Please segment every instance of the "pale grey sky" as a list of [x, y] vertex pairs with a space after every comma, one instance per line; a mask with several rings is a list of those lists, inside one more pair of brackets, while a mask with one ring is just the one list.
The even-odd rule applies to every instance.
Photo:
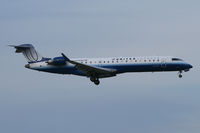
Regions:
[[[123, 132], [130, 133], [136, 132], [140, 133], [144, 133], [148, 132], [153, 133], [199, 133], [200, 129], [199, 76], [200, 22], [200, 1], [195, 0], [191, 1], [187, 0], [170, 0], [166, 1], [156, 0], [103, 0], [99, 1], [89, 0], [67, 0], [69, 1], [61, 0], [56, 1], [50, 0], [20, 0], [16, 1], [0, 0], [0, 40], [1, 46], [0, 59], [1, 63], [0, 76], [1, 85], [0, 90], [0, 132], [7, 133], [19, 132], [22, 133], [42, 133], [46, 132], [51, 133], [63, 132], [78, 133], [82, 132], [93, 133], [108, 133], [112, 132], [119, 133]], [[116, 77], [101, 80], [101, 86], [95, 86], [87, 78], [68, 75], [57, 75], [33, 71], [24, 68], [26, 62], [23, 56], [19, 54], [15, 54], [13, 49], [5, 46], [9, 44], [17, 45], [24, 43], [32, 43], [43, 56], [51, 57], [58, 56], [63, 52], [70, 57], [96, 57], [129, 56], [167, 55], [180, 57], [195, 66], [190, 72], [184, 73], [182, 79], [178, 79], [177, 73], [135, 73], [120, 75]]]

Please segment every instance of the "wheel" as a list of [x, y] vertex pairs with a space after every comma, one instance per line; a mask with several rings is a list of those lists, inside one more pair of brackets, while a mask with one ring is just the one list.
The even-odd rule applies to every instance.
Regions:
[[91, 82], [94, 82], [95, 81], [95, 77], [90, 77]]
[[99, 85], [100, 83], [100, 81], [98, 80], [96, 80], [94, 81], [95, 85]]
[[179, 78], [182, 78], [182, 76], [183, 75], [179, 74]]

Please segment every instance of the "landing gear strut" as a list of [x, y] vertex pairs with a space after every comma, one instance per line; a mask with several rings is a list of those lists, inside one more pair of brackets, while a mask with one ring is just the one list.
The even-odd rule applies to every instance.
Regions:
[[99, 79], [95, 77], [90, 77], [91, 82], [94, 82], [95, 85], [99, 85], [100, 83]]
[[181, 77], [182, 79], [182, 71], [179, 71], [178, 75], [180, 79]]

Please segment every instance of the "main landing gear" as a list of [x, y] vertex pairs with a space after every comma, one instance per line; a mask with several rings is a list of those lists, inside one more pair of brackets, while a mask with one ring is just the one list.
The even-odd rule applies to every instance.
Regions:
[[182, 71], [179, 71], [178, 73], [178, 77], [181, 78], [182, 78]]
[[90, 77], [91, 82], [94, 82], [95, 85], [99, 85], [100, 83], [99, 79], [95, 77]]

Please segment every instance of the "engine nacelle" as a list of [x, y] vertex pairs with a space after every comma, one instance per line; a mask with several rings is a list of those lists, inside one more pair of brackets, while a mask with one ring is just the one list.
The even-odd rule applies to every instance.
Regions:
[[48, 63], [50, 65], [56, 65], [57, 66], [66, 65], [66, 60], [62, 57], [56, 57], [52, 59], [47, 61], [46, 63]]

